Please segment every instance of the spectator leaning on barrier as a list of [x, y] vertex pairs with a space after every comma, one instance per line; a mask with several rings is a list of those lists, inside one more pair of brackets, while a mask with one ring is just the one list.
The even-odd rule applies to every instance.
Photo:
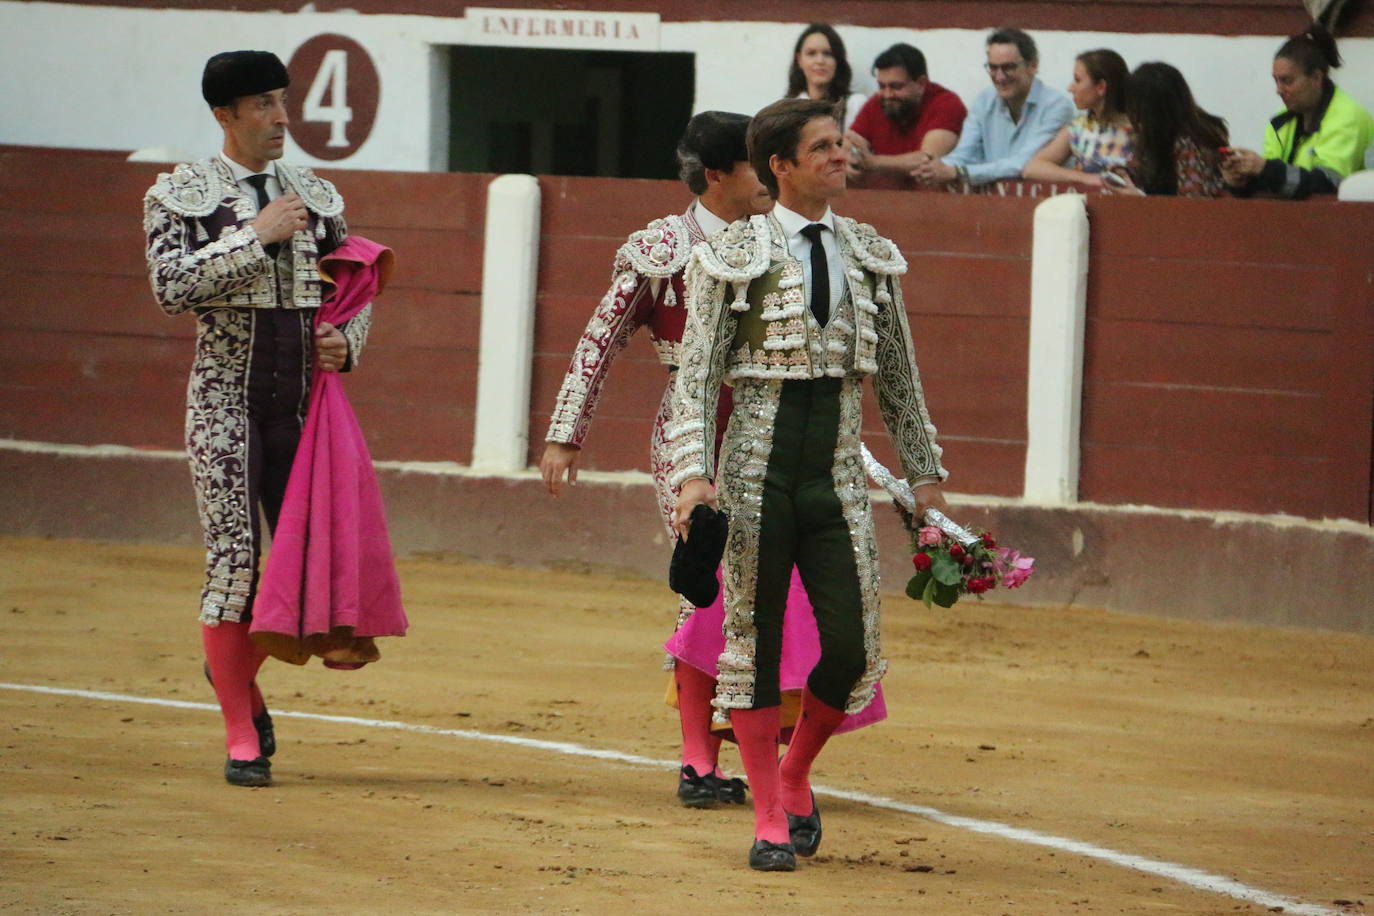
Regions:
[[1226, 182], [1239, 196], [1265, 191], [1286, 198], [1302, 198], [1312, 194], [1335, 193], [1344, 178], [1364, 167], [1374, 130], [1374, 118], [1331, 80], [1330, 71], [1342, 64], [1333, 36], [1316, 22], [1304, 32], [1288, 39], [1277, 52], [1272, 69], [1277, 92], [1285, 107], [1267, 126], [1263, 156], [1246, 149], [1232, 150], [1221, 165]]
[[1082, 53], [1076, 58], [1069, 91], [1075, 106], [1083, 112], [1057, 133], [1053, 139], [1028, 161], [1021, 175], [1029, 180], [1070, 182], [1086, 188], [1103, 188], [1103, 174], [1124, 167], [1131, 156], [1132, 130], [1125, 113], [1129, 72], [1125, 62], [1118, 53], [1107, 48]]
[[1127, 190], [1153, 195], [1170, 195], [1194, 197], [1218, 197], [1225, 189], [1220, 169], [1221, 151], [1229, 141], [1226, 121], [1198, 107], [1181, 72], [1167, 63], [1149, 62], [1139, 65], [1131, 76], [1126, 110], [1134, 131], [1133, 151], [1127, 168], [1132, 184]]
[[813, 23], [802, 32], [796, 43], [789, 71], [786, 97], [835, 102], [838, 116], [846, 130], [854, 120], [867, 99], [863, 93], [851, 92], [852, 73], [843, 41], [833, 27], [824, 23]]
[[993, 86], [979, 94], [968, 114], [958, 145], [948, 156], [921, 164], [911, 174], [925, 184], [946, 184], [959, 180], [975, 185], [1008, 178], [1019, 178], [1027, 161], [1073, 118], [1074, 108], [1065, 94], [1049, 88], [1037, 79], [1038, 53], [1032, 37], [1017, 28], [1002, 28], [991, 33], [986, 41], [987, 69]]
[[851, 179], [888, 178], [887, 182], [868, 182], [869, 186], [887, 185], [910, 186], [912, 169], [934, 157], [944, 156], [956, 146], [967, 112], [957, 94], [929, 80], [925, 58], [920, 50], [908, 44], [898, 43], [881, 53], [873, 63], [879, 91], [863, 105], [847, 134], [851, 150]]

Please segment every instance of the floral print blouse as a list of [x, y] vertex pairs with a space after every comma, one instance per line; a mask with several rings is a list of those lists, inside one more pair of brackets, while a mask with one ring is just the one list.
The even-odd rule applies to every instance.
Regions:
[[1124, 122], [1112, 124], [1102, 122], [1089, 113], [1079, 114], [1068, 126], [1071, 155], [1068, 167], [1089, 173], [1096, 173], [1126, 166], [1132, 155], [1132, 133], [1129, 124]]

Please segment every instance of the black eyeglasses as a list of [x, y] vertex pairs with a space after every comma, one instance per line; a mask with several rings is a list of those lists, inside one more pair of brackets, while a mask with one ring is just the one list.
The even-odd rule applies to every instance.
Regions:
[[1011, 75], [1021, 68], [1024, 62], [1019, 61], [1005, 64], [996, 64], [988, 63], [984, 65], [986, 70], [990, 73], [994, 75], [999, 72], [1007, 75]]

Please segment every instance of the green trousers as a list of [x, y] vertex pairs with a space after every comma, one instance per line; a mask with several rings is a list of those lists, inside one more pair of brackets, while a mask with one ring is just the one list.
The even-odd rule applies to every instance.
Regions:
[[822, 649], [820, 659], [808, 678], [808, 688], [822, 703], [845, 710], [850, 693], [865, 671], [864, 606], [852, 537], [833, 474], [840, 423], [840, 379], [782, 381], [759, 510], [756, 587], [753, 602], [756, 633], [754, 709], [780, 704], [779, 663], [782, 645], [782, 624], [792, 567], [796, 565], [813, 607]]

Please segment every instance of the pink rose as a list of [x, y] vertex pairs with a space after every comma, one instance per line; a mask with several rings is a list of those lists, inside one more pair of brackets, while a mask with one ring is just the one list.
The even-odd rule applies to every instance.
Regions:
[[917, 541], [919, 546], [937, 546], [944, 540], [944, 534], [939, 528], [932, 526], [926, 526], [919, 529]]
[[1007, 588], [1016, 588], [1023, 584], [1032, 574], [1034, 570], [1034, 558], [1023, 556], [1017, 551], [1007, 548], [999, 548], [997, 552], [1003, 570], [1001, 576], [1001, 584]]

